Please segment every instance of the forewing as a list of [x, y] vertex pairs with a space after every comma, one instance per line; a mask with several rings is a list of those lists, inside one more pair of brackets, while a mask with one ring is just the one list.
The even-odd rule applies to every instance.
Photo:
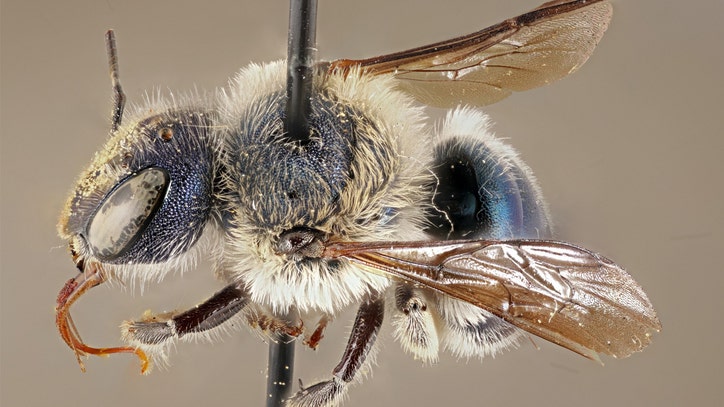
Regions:
[[659, 331], [661, 327], [654, 309], [644, 292], [628, 273], [608, 259], [585, 249], [566, 243], [550, 241], [515, 240], [508, 241], [422, 242], [366, 245], [339, 250], [339, 257], [347, 258], [377, 272], [381, 271], [407, 281], [422, 285], [480, 307], [533, 334], [567, 348], [597, 361], [599, 352], [616, 357], [626, 357], [650, 344], [652, 333]]
[[496, 102], [508, 96], [514, 91], [521, 91], [541, 86], [562, 78], [579, 68], [589, 57], [605, 31], [612, 16], [612, 6], [606, 1], [597, 0], [551, 1], [532, 11], [469, 35], [430, 45], [392, 54], [364, 60], [340, 60], [332, 63], [330, 68], [347, 70], [357, 65], [367, 74], [392, 74], [399, 80], [397, 85], [423, 103], [433, 106], [449, 108], [464, 103], [482, 106]]

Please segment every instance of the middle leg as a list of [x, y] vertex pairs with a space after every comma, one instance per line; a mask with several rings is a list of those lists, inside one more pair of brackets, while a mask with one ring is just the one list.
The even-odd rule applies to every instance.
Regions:
[[288, 400], [287, 405], [297, 407], [319, 407], [335, 405], [339, 403], [350, 383], [354, 380], [370, 354], [376, 339], [384, 317], [384, 301], [380, 296], [366, 300], [359, 308], [350, 337], [341, 360], [333, 370], [331, 379], [302, 389], [298, 393]]

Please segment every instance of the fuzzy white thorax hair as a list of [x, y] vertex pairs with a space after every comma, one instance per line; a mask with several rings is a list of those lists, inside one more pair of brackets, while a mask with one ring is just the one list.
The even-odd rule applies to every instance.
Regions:
[[[372, 196], [355, 193], [356, 183], [365, 182], [365, 170], [379, 179], [379, 164], [369, 154], [353, 163], [359, 170], [342, 193], [340, 206], [348, 208], [326, 224], [314, 226], [328, 233], [339, 233], [345, 238], [358, 241], [411, 240], [422, 238], [423, 206], [419, 202], [422, 184], [429, 176], [424, 168], [429, 164], [430, 148], [430, 136], [424, 125], [425, 117], [421, 108], [414, 105], [409, 96], [395, 90], [391, 77], [362, 75], [356, 69], [345, 76], [341, 74], [318, 75], [315, 84], [316, 89], [332, 95], [337, 103], [349, 106], [365, 117], [367, 122], [373, 123], [380, 144], [389, 145], [389, 154], [395, 161], [393, 173], [383, 174], [383, 187]], [[320, 311], [330, 314], [374, 291], [382, 291], [389, 286], [388, 278], [365, 271], [343, 262], [332, 267], [327, 261], [313, 261], [300, 265], [275, 254], [272, 248], [279, 231], [261, 231], [254, 225], [249, 225], [242, 216], [236, 216], [237, 223], [228, 235], [222, 274], [229, 281], [244, 281], [251, 293], [251, 301], [271, 308], [275, 312], [285, 312], [291, 305], [302, 311]], [[250, 107], [268, 100], [268, 95], [283, 92], [286, 82], [286, 70], [283, 61], [263, 65], [252, 65], [242, 70], [231, 83], [229, 89], [220, 93], [220, 110], [222, 118], [228, 129], [233, 129]], [[362, 225], [358, 221], [379, 213], [383, 207], [395, 208], [393, 219], [385, 219], [374, 224]]]

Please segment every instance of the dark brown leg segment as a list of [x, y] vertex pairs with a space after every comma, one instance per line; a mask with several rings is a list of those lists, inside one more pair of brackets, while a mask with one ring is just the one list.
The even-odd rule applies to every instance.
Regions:
[[169, 340], [182, 337], [187, 334], [204, 332], [220, 325], [243, 309], [249, 301], [249, 294], [237, 284], [231, 284], [215, 294], [203, 303], [187, 311], [173, 316], [163, 315], [146, 317], [140, 321], [126, 321], [123, 326], [123, 335], [125, 340], [134, 344], [153, 345], [161, 344]]
[[333, 370], [333, 376], [330, 380], [315, 384], [300, 391], [287, 402], [289, 406], [319, 407], [337, 404], [343, 395], [347, 386], [355, 377], [366, 360], [372, 349], [383, 321], [384, 313], [384, 300], [378, 296], [363, 303], [360, 307], [349, 339], [340, 363]]

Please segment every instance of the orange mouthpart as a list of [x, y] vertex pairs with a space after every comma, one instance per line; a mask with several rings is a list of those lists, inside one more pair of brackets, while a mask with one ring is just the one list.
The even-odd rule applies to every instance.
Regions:
[[86, 371], [81, 356], [91, 355], [104, 356], [117, 353], [135, 353], [141, 361], [141, 373], [145, 374], [149, 371], [150, 363], [148, 358], [142, 350], [130, 347], [97, 348], [86, 345], [81, 338], [70, 314], [70, 307], [78, 298], [90, 289], [104, 282], [105, 278], [98, 266], [90, 264], [77, 276], [67, 281], [59, 293], [56, 306], [56, 322], [60, 335], [67, 345], [74, 351], [78, 363], [82, 371]]

